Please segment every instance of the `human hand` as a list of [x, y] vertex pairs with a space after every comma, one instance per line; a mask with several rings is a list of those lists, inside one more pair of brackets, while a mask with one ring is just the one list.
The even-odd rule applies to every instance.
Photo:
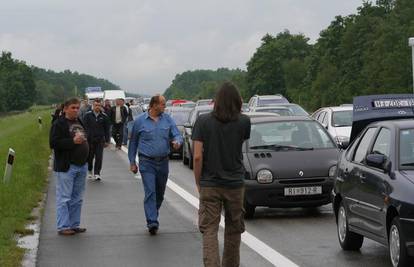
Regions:
[[138, 171], [138, 166], [135, 164], [131, 164], [130, 167], [130, 171], [134, 173], [135, 175]]
[[180, 143], [176, 141], [172, 141], [173, 147], [176, 151], [177, 150], [180, 148], [181, 144]]
[[76, 132], [74, 137], [73, 140], [75, 144], [80, 144], [84, 143], [85, 139], [82, 133], [78, 131], [79, 132]]

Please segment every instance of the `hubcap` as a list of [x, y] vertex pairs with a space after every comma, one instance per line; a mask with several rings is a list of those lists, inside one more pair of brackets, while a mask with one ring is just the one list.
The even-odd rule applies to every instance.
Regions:
[[341, 242], [345, 242], [344, 241], [346, 237], [346, 232], [347, 228], [346, 221], [346, 215], [345, 210], [343, 206], [341, 206], [339, 210], [338, 217], [338, 224], [337, 229], [338, 227], [338, 232], [339, 238]]
[[397, 229], [396, 225], [392, 225], [391, 229], [390, 230], [390, 238], [389, 243], [390, 255], [393, 266], [398, 266], [400, 253], [400, 240], [398, 228]]

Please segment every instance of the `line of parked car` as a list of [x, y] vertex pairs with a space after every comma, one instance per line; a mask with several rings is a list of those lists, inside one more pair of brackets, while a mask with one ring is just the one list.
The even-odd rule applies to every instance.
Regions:
[[[275, 207], [317, 207], [332, 202], [335, 215], [339, 243], [344, 250], [358, 250], [362, 245], [364, 237], [374, 240], [389, 247], [390, 258], [393, 266], [413, 266], [414, 246], [414, 95], [381, 95], [355, 97], [353, 104], [321, 108], [310, 115], [300, 106], [290, 102], [281, 95], [272, 95], [266, 96], [254, 95], [242, 109], [251, 119], [251, 137], [243, 146], [243, 160], [245, 167], [245, 218], [253, 218], [256, 206]], [[168, 107], [168, 111], [175, 120], [183, 134], [184, 143], [180, 151], [172, 151], [172, 156], [177, 155], [182, 158], [183, 164], [192, 168], [193, 161], [191, 132], [197, 118], [204, 113], [211, 112], [213, 108], [212, 99], [196, 102], [192, 108], [176, 105]]]

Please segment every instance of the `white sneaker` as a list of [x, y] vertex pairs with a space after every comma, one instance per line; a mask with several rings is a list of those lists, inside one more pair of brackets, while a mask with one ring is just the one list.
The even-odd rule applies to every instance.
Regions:
[[92, 171], [88, 171], [87, 179], [88, 177], [88, 179], [92, 179], [93, 177]]
[[94, 176], [96, 181], [100, 181], [101, 180], [101, 176], [99, 174], [95, 174], [95, 176]]

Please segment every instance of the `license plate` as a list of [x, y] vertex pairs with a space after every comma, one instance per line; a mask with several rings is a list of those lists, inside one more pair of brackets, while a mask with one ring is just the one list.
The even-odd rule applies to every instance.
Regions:
[[320, 186], [312, 186], [308, 187], [294, 187], [284, 188], [284, 195], [287, 196], [309, 195], [315, 195], [322, 194], [322, 187]]

